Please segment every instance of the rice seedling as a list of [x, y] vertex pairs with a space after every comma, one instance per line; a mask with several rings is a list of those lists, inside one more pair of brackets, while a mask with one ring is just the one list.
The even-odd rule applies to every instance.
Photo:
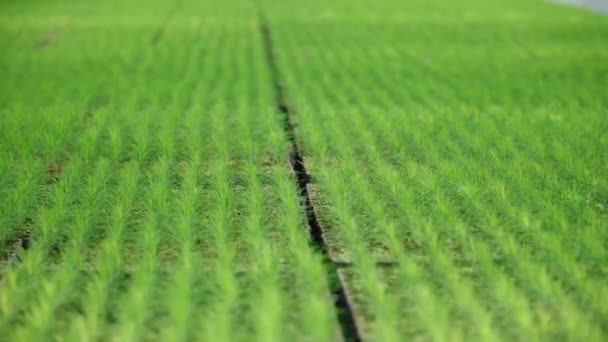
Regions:
[[[0, 166], [1, 249], [4, 257], [1, 270], [0, 331], [11, 340], [41, 340], [47, 337], [74, 340], [194, 339], [233, 340], [255, 336], [262, 340], [283, 340], [296, 337], [325, 340], [335, 337], [336, 325], [323, 262], [308, 245], [303, 211], [294, 178], [290, 176], [287, 162], [288, 142], [275, 106], [275, 99], [257, 25], [255, 3], [212, 3], [154, 1], [146, 11], [134, 2], [115, 2], [93, 5], [74, 5], [70, 1], [42, 6], [6, 4], [1, 19], [2, 44], [11, 52], [1, 57], [7, 81], [2, 84], [2, 115], [0, 148], [7, 153]], [[19, 79], [18, 72], [29, 69], [33, 79]], [[224, 14], [229, 19], [218, 21], [213, 16]], [[19, 33], [34, 30], [36, 38]], [[24, 93], [37, 93], [29, 99]]]
[[[602, 244], [604, 224], [596, 219], [603, 215], [597, 195], [605, 187], [600, 180], [605, 174], [598, 148], [606, 143], [604, 136], [606, 105], [602, 90], [606, 68], [596, 60], [605, 53], [597, 46], [606, 37], [606, 25], [598, 16], [549, 4], [522, 2], [488, 6], [478, 1], [447, 3], [410, 1], [406, 4], [390, 2], [371, 8], [362, 2], [338, 3], [310, 3], [300, 13], [285, 10], [294, 4], [266, 2], [275, 38], [275, 46], [288, 93], [298, 111], [298, 125], [306, 161], [317, 185], [321, 210], [334, 253], [360, 261], [349, 273], [365, 318], [366, 334], [373, 336], [405, 336], [435, 339], [538, 339], [555, 338], [601, 340], [606, 332], [606, 317], [592, 299], [605, 296], [604, 274], [594, 265], [605, 261]], [[398, 266], [382, 271], [367, 259], [393, 259]], [[377, 304], [382, 295], [399, 304], [393, 309]], [[542, 22], [534, 14], [543, 12]], [[579, 74], [576, 66], [587, 71]]]
[[[499, 3], [470, 0], [447, 2], [421, 0], [341, 1], [155, 1], [111, 0], [93, 4], [68, 1], [0, 3], [0, 292], [0, 335], [10, 340], [195, 340], [332, 341], [340, 338], [388, 341], [413, 340], [604, 340], [608, 332], [606, 269], [608, 170], [607, 108], [606, 21], [593, 13], [538, 1], [519, 0]], [[314, 236], [319, 222], [324, 236]], [[356, 321], [355, 332], [345, 321]]]

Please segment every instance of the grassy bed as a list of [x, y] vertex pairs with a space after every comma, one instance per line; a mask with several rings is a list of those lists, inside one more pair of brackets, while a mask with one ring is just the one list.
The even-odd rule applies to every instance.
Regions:
[[288, 143], [278, 115], [253, 3], [211, 3], [158, 1], [143, 7], [137, 2], [121, 1], [86, 4], [65, 2], [4, 4], [0, 22], [2, 42], [0, 99], [2, 119], [0, 123], [0, 216], [1, 236], [0, 335], [11, 340], [45, 340], [52, 338], [80, 340], [136, 340], [140, 339], [229, 341], [242, 339], [285, 340], [304, 335], [314, 340], [331, 340], [337, 332], [322, 261], [308, 246], [304, 217], [295, 183], [287, 162]]
[[[536, 1], [345, 1], [154, 1], [144, 4], [131, 0], [92, 2], [66, 1], [18, 1], [0, 5], [0, 324], [0, 335], [9, 340], [261, 340], [336, 341], [340, 328], [330, 282], [337, 266], [352, 304], [362, 337], [375, 341], [428, 340], [544, 340], [603, 341], [608, 335], [608, 119], [608, 23], [605, 18], [577, 9]], [[324, 265], [321, 253], [311, 246], [301, 192], [288, 164], [291, 142], [275, 93], [277, 84], [285, 91], [292, 109], [297, 141], [313, 183], [307, 187], [336, 265]], [[280, 79], [271, 73], [259, 13], [264, 14]]]
[[[607, 58], [608, 24], [604, 18], [583, 11], [540, 2], [517, 1], [499, 4], [480, 1], [419, 1], [347, 2], [309, 2], [294, 9], [295, 3], [268, 4], [278, 58], [297, 117], [301, 142], [309, 170], [316, 182], [320, 213], [334, 252], [354, 262], [350, 277], [366, 320], [366, 334], [373, 340], [400, 340], [404, 337], [441, 340], [551, 339], [603, 340], [608, 332], [606, 248], [608, 244], [608, 134], [608, 65], [603, 61]], [[393, 268], [378, 267], [373, 261], [390, 259], [399, 264]]]

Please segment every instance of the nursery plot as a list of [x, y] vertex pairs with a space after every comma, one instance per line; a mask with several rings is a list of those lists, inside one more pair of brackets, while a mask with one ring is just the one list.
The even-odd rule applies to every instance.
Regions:
[[[607, 285], [608, 199], [608, 64], [608, 23], [597, 15], [540, 1], [521, 0], [498, 3], [478, 0], [442, 1], [216, 1], [84, 1], [7, 2], [0, 5], [0, 317], [0, 335], [9, 340], [337, 340], [340, 329], [347, 337], [374, 340], [605, 340], [608, 333]], [[324, 242], [314, 230], [322, 226]], [[338, 286], [338, 274], [349, 286]]]
[[9, 340], [135, 340], [139, 339], [228, 341], [254, 338], [265, 341], [294, 339], [333, 340], [338, 332], [323, 263], [310, 247], [297, 186], [286, 162], [289, 146], [278, 114], [252, 2], [155, 1], [144, 6], [138, 1], [88, 2], [3, 3], [0, 18], [1, 69], [0, 108], [0, 228], [0, 335]]
[[[473, 0], [450, 2], [428, 1], [355, 1], [294, 3], [265, 1], [280, 71], [291, 105], [295, 108], [299, 141], [318, 196], [316, 205], [333, 253], [354, 263], [347, 272], [365, 323], [363, 335], [380, 341], [412, 339], [459, 340], [538, 339], [605, 340], [608, 333], [607, 286], [608, 238], [608, 154], [608, 106], [607, 21], [600, 16], [553, 4], [531, 1], [490, 2]], [[397, 264], [388, 268], [375, 263], [388, 258]]]

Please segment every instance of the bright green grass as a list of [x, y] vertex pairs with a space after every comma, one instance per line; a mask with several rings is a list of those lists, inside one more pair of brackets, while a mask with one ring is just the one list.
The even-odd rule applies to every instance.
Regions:
[[[584, 11], [535, 1], [412, 1], [350, 2], [267, 2], [278, 55], [288, 93], [298, 113], [297, 120], [307, 164], [316, 182], [321, 214], [334, 254], [357, 263], [349, 272], [359, 302], [366, 336], [378, 341], [401, 340], [405, 338], [443, 340], [605, 340], [608, 333], [608, 133], [608, 20]], [[391, 269], [377, 268], [373, 260], [393, 260], [399, 265]]]
[[[278, 115], [253, 3], [181, 1], [174, 10], [172, 1], [148, 3], [121, 0], [86, 3], [62, 1], [3, 4], [0, 20], [2, 82], [0, 86], [0, 173], [0, 248], [2, 255], [0, 294], [0, 336], [8, 340], [108, 340], [127, 341], [144, 339], [229, 341], [238, 340], [284, 341], [300, 337], [315, 341], [332, 339], [336, 333], [335, 317], [321, 260], [309, 247], [297, 188], [287, 165], [288, 144]], [[17, 242], [30, 232], [31, 248], [19, 252], [19, 258], [9, 258]], [[174, 11], [156, 45], [151, 42], [170, 11]]]
[[[608, 21], [585, 11], [531, 0], [492, 2], [478, 0], [280, 1], [260, 1], [269, 21], [280, 73], [296, 115], [298, 134], [314, 184], [315, 199], [334, 257], [354, 263], [345, 272], [364, 336], [374, 341], [409, 340], [543, 340], [602, 341], [608, 336], [608, 101]], [[286, 161], [289, 147], [267, 65], [254, 1], [106, 1], [57, 1], [7, 1], [0, 9], [0, 337], [16, 341], [83, 340], [334, 341], [338, 329], [321, 256], [309, 247], [301, 200]], [[16, 248], [27, 235], [31, 241], [28, 250]], [[394, 267], [377, 267], [377, 260], [396, 262]]]

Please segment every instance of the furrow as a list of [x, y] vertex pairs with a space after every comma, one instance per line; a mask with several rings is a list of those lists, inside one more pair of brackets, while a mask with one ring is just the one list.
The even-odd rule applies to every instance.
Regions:
[[334, 303], [343, 338], [349, 341], [361, 341], [361, 335], [356, 324], [351, 300], [347, 296], [344, 278], [339, 275], [338, 268], [331, 260], [326, 242], [312, 203], [308, 187], [311, 179], [303, 160], [297, 140], [297, 134], [295, 124], [295, 111], [290, 104], [281, 80], [277, 60], [273, 48], [271, 29], [266, 19], [260, 13], [260, 30], [262, 37], [266, 56], [276, 94], [277, 108], [284, 116], [284, 124], [285, 132], [291, 143], [291, 149], [289, 157], [290, 166], [295, 175], [301, 198], [303, 198], [309, 232], [312, 244], [323, 257], [326, 262], [329, 284], [337, 277], [332, 293], [334, 297]]

